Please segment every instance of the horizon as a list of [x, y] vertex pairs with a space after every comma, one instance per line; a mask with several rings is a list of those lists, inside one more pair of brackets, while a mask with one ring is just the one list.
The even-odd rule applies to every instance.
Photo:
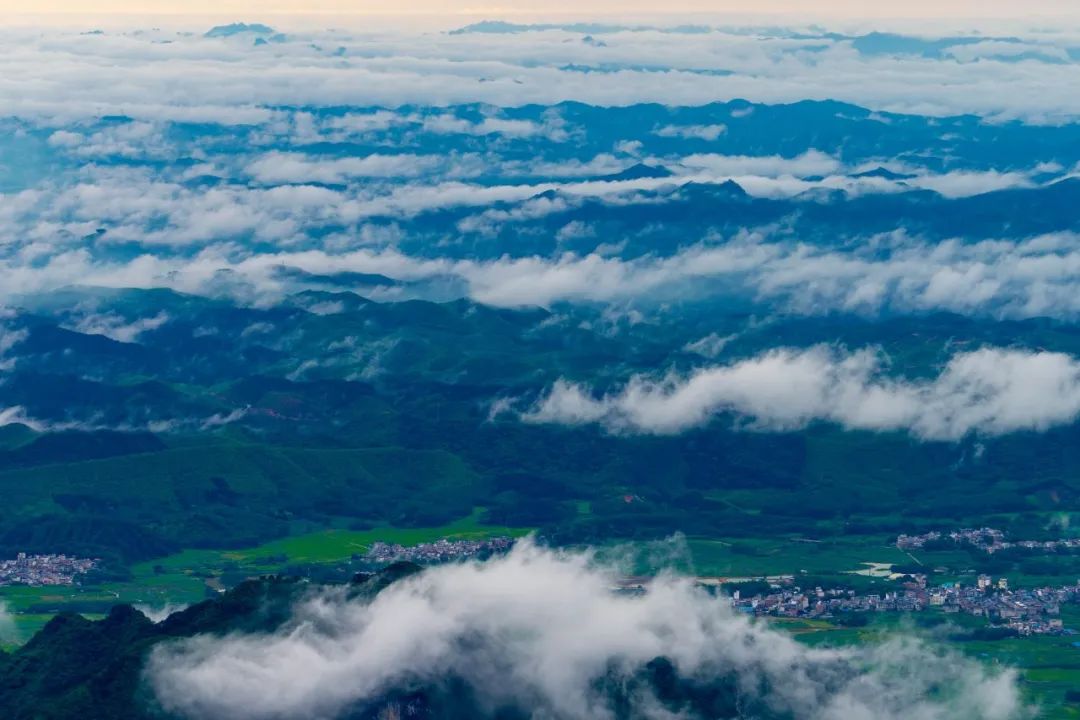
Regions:
[[0, 20], [64, 17], [74, 19], [104, 17], [220, 18], [234, 15], [238, 20], [265, 17], [322, 18], [415, 18], [419, 17], [446, 18], [464, 17], [497, 19], [506, 17], [536, 19], [591, 18], [630, 21], [636, 18], [757, 18], [798, 22], [807, 20], [936, 21], [976, 22], [1057, 18], [1080, 19], [1080, 6], [1066, 0], [1035, 0], [1021, 5], [1011, 0], [913, 0], [898, 6], [881, 4], [870, 6], [856, 0], [828, 0], [819, 3], [806, 0], [760, 0], [750, 10], [742, 0], [680, 0], [670, 5], [661, 6], [651, 0], [573, 2], [556, 0], [539, 12], [532, 4], [514, 0], [487, 5], [457, 0], [419, 0], [407, 10], [376, 0], [318, 0], [300, 3], [295, 0], [239, 0], [178, 2], [174, 0], [103, 0], [89, 13], [85, 3], [72, 0], [40, 0], [30, 12], [21, 0], [0, 0]]
[[38, 0], [32, 13], [21, 12], [26, 5], [16, 0], [0, 0], [0, 12], [22, 14], [116, 14], [216, 15], [242, 13], [301, 15], [329, 14], [344, 15], [461, 15], [514, 15], [551, 16], [556, 14], [622, 16], [628, 14], [670, 15], [675, 14], [724, 15], [729, 14], [754, 15], [787, 14], [807, 16], [840, 15], [851, 17], [952, 17], [982, 18], [988, 16], [1019, 18], [1030, 17], [1032, 13], [1073, 16], [1080, 16], [1080, 9], [1071, 0], [1032, 0], [1021, 5], [1012, 0], [911, 0], [896, 8], [881, 4], [869, 9], [859, 0], [759, 0], [749, 12], [743, 0], [682, 0], [663, 6], [651, 0], [629, 0], [625, 2], [610, 0], [592, 0], [584, 3], [554, 0], [542, 11], [537, 11], [535, 5], [517, 0], [508, 0], [495, 4], [479, 4], [457, 0], [418, 0], [407, 13], [380, 0], [315, 0], [304, 2], [293, 0], [194, 0], [187, 2], [172, 0], [102, 0], [91, 13], [85, 11], [86, 3], [73, 0]]

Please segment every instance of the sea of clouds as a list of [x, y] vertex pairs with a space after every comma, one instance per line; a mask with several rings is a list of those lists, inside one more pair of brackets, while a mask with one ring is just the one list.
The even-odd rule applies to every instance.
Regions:
[[[927, 191], [954, 201], [997, 190], [1039, 188], [1077, 176], [1078, 170], [1036, 155], [1003, 168], [954, 166], [920, 154], [855, 160], [807, 146], [791, 153], [729, 154], [702, 151], [754, 108], [726, 108], [727, 117], [696, 124], [659, 124], [649, 132], [666, 142], [691, 143], [682, 151], [650, 156], [639, 142], [619, 142], [583, 159], [569, 152], [582, 133], [554, 106], [529, 119], [511, 117], [506, 108], [528, 102], [697, 104], [740, 97], [776, 103], [824, 97], [931, 116], [979, 112], [978, 128], [1016, 119], [1024, 126], [1075, 121], [1080, 107], [1069, 87], [1080, 63], [1080, 34], [1065, 27], [980, 35], [892, 38], [901, 50], [882, 52], [880, 38], [805, 28], [550, 27], [479, 32], [303, 30], [210, 37], [176, 28], [93, 31], [9, 29], [0, 30], [0, 96], [11, 131], [0, 144], [0, 304], [16, 305], [65, 287], [166, 288], [266, 307], [308, 287], [306, 276], [351, 272], [383, 275], [395, 282], [364, 290], [376, 300], [465, 298], [496, 307], [581, 305], [619, 307], [736, 297], [767, 315], [885, 315], [951, 312], [992, 320], [1046, 317], [1069, 321], [1080, 317], [1080, 237], [1068, 231], [986, 237], [945, 237], [907, 228], [822, 242], [794, 236], [782, 223], [735, 232], [697, 231], [663, 252], [621, 254], [626, 240], [578, 218], [544, 231], [561, 242], [590, 239], [594, 248], [537, 253], [506, 242], [495, 252], [469, 254], [469, 243], [495, 245], [503, 232], [596, 202], [632, 211], [667, 202], [685, 182], [717, 187], [733, 179], [752, 197], [793, 200], [792, 216], [842, 190], [847, 198]], [[943, 440], [1053, 427], [1075, 421], [1078, 408], [1075, 358], [999, 348], [954, 355], [933, 379], [895, 378], [880, 350], [811, 349], [770, 351], [758, 357], [677, 374], [639, 374], [615, 389], [562, 380], [517, 414], [527, 421], [602, 425], [614, 432], [673, 433], [696, 427], [724, 414], [753, 429], [793, 430], [821, 420], [854, 429], [908, 432], [919, 438]], [[65, 319], [66, 329], [132, 343], [173, 320], [166, 311], [126, 317], [73, 308]], [[92, 417], [61, 425], [30, 417], [22, 406], [2, 406], [0, 424], [20, 422], [42, 429], [101, 427]], [[0, 373], [14, 368], [26, 328], [0, 326]], [[665, 168], [671, 176], [602, 179], [640, 164]], [[410, 236], [429, 219], [453, 211], [454, 222], [426, 235]], [[243, 417], [241, 413], [185, 420], [182, 427], [211, 427]], [[690, 350], [711, 361], [722, 353], [721, 337]], [[551, 157], [530, 157], [520, 142], [555, 147]], [[464, 114], [438, 104], [484, 102]], [[879, 165], [898, 176], [865, 174]], [[356, 152], [316, 153], [327, 145]]]
[[[775, 227], [735, 238], [686, 237], [675, 256], [622, 259], [615, 251], [621, 238], [598, 238], [598, 250], [540, 256], [507, 249], [505, 257], [477, 259], [402, 252], [403, 223], [446, 210], [473, 210], [452, 228], [460, 236], [483, 237], [593, 201], [631, 207], [658, 201], [647, 194], [672, 184], [737, 182], [754, 198], [791, 198], [842, 191], [850, 197], [928, 190], [953, 199], [1004, 189], [1036, 188], [1078, 173], [1037, 155], [1023, 166], [973, 168], [934, 164], [912, 147], [907, 157], [850, 161], [808, 146], [791, 156], [705, 153], [700, 146], [660, 157], [643, 153], [639, 142], [619, 142], [591, 157], [530, 158], [507, 150], [515, 142], [541, 141], [572, 149], [578, 132], [553, 106], [537, 120], [507, 117], [506, 107], [568, 101], [615, 105], [643, 102], [692, 105], [742, 98], [770, 103], [833, 98], [885, 110], [941, 115], [977, 112], [984, 122], [1065, 123], [1080, 115], [1073, 87], [1080, 67], [1080, 33], [1060, 28], [934, 38], [931, 32], [899, 39], [901, 51], [881, 52], [872, 36], [825, 32], [820, 28], [675, 27], [555, 26], [492, 32], [304, 30], [216, 37], [174, 28], [86, 31], [10, 28], [0, 32], [0, 97], [9, 131], [0, 147], [0, 303], [74, 284], [114, 287], [164, 287], [267, 305], [300, 288], [274, 275], [279, 265], [315, 272], [346, 271], [382, 273], [400, 281], [439, 280], [442, 291], [505, 307], [573, 302], [622, 302], [683, 287], [740, 289], [796, 312], [941, 310], [1012, 317], [1076, 317], [1080, 244], [1072, 234], [954, 239], [905, 235], [860, 238], [866, 250], [838, 250], [772, 237]], [[732, 132], [722, 119], [704, 124], [659, 124], [651, 133], [664, 140], [709, 143]], [[667, 169], [673, 177], [600, 181], [639, 163]], [[563, 240], [597, 233], [588, 223], [570, 221], [557, 232]], [[452, 139], [459, 149], [438, 152], [413, 143], [425, 139]], [[434, 107], [480, 102], [472, 118]], [[345, 157], [311, 151], [326, 144], [359, 148]], [[904, 179], [863, 175], [880, 164]], [[410, 149], [396, 148], [383, 134], [392, 130]], [[393, 287], [382, 291], [390, 300], [411, 292]], [[206, 123], [207, 135], [176, 123]]]

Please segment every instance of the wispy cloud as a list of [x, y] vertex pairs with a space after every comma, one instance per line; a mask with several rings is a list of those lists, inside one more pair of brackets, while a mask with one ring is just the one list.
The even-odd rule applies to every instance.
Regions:
[[14, 620], [5, 602], [0, 601], [0, 643], [11, 643], [16, 642], [21, 638]]
[[28, 332], [24, 329], [11, 329], [3, 324], [5, 317], [4, 311], [0, 307], [0, 371], [10, 370], [14, 365], [17, 359], [10, 356], [10, 352], [14, 348], [28, 337]]
[[29, 414], [24, 406], [0, 407], [0, 427], [15, 424], [24, 425], [37, 432], [64, 432], [69, 431], [90, 432], [101, 431], [167, 433], [201, 431], [212, 430], [241, 421], [249, 415], [250, 410], [246, 408], [237, 408], [226, 413], [219, 413], [206, 417], [161, 417], [143, 418], [135, 421], [105, 422], [98, 413], [85, 418], [43, 419]]
[[97, 335], [102, 335], [119, 342], [130, 343], [136, 342], [143, 333], [158, 329], [167, 323], [170, 319], [168, 313], [162, 311], [153, 316], [129, 320], [115, 314], [97, 314], [93, 313], [79, 317], [73, 326], [76, 331], [84, 334]]

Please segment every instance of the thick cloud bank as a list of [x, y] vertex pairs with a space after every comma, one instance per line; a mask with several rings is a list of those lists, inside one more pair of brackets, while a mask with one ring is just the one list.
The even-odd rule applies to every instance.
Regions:
[[148, 677], [164, 707], [190, 718], [334, 718], [396, 690], [427, 686], [453, 676], [474, 690], [480, 708], [517, 708], [522, 714], [514, 717], [596, 719], [677, 717], [650, 691], [635, 694], [630, 712], [611, 707], [612, 687], [624, 686], [639, 669], [660, 656], [669, 659], [681, 677], [707, 683], [727, 682], [740, 699], [740, 716], [832, 720], [919, 720], [1006, 719], [1024, 715], [1011, 672], [988, 672], [975, 664], [907, 640], [861, 649], [811, 649], [734, 613], [725, 603], [697, 589], [686, 578], [662, 577], [642, 596], [616, 596], [610, 590], [614, 575], [594, 566], [589, 555], [551, 552], [525, 543], [506, 557], [479, 563], [439, 567], [393, 585], [371, 601], [347, 600], [343, 592], [323, 591], [297, 606], [292, 622], [275, 634], [219, 638], [203, 637], [158, 649], [151, 658]]
[[957, 440], [971, 433], [994, 435], [1026, 430], [1038, 431], [1072, 422], [1080, 412], [1080, 362], [1066, 354], [988, 348], [954, 355], [935, 378], [909, 379], [887, 375], [888, 359], [880, 350], [870, 349], [847, 353], [823, 345], [805, 350], [780, 349], [732, 364], [701, 369], [687, 376], [672, 375], [659, 379], [635, 375], [620, 392], [597, 397], [590, 388], [564, 381], [557, 382], [522, 418], [530, 422], [578, 425], [598, 422], [617, 432], [672, 434], [703, 425], [720, 413], [730, 413], [757, 429], [787, 431], [800, 429], [815, 421], [833, 422], [851, 430], [906, 431], [921, 439]]

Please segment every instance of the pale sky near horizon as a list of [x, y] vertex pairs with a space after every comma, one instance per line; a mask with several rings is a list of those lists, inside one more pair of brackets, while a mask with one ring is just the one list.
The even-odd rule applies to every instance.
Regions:
[[1033, 15], [1080, 17], [1080, 0], [911, 0], [897, 1], [841, 0], [670, 0], [662, 3], [657, 0], [546, 0], [542, 3], [532, 0], [415, 0], [392, 2], [385, 0], [0, 0], [0, 13], [7, 15], [74, 15], [86, 17], [102, 14], [157, 15], [308, 15], [319, 14], [352, 15], [357, 14], [402, 15], [419, 14], [503, 16], [600, 15], [695, 13], [759, 15], [764, 14], [788, 14], [802, 16], [836, 16], [868, 18], [973, 18], [1029, 17]]

